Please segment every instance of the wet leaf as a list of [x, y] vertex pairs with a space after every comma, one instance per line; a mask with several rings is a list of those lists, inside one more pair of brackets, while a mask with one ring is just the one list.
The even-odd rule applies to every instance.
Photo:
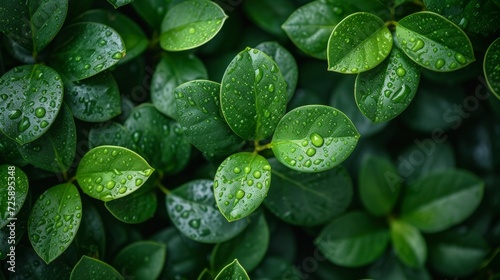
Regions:
[[391, 237], [395, 252], [398, 258], [405, 264], [410, 267], [419, 268], [423, 266], [427, 258], [427, 246], [423, 236], [421, 234], [413, 225], [394, 219], [390, 221]]
[[367, 276], [373, 279], [398, 280], [411, 280], [415, 279], [424, 280], [430, 280], [432, 279], [430, 275], [425, 266], [417, 269], [409, 267], [405, 265], [397, 258], [393, 252], [388, 253], [378, 261], [374, 265], [369, 268]]
[[98, 279], [113, 279], [120, 280], [124, 279], [120, 273], [108, 264], [100, 260], [83, 255], [80, 260], [75, 266], [71, 272], [70, 280]]
[[43, 260], [38, 256], [31, 246], [30, 247], [20, 244], [16, 248], [16, 272], [9, 275], [11, 280], [23, 280], [28, 278], [51, 279], [69, 279], [72, 268], [70, 266], [60, 259], [55, 260], [49, 264], [45, 264]]
[[19, 212], [25, 201], [26, 200], [29, 188], [29, 180], [23, 170], [13, 165], [0, 165], [0, 176], [2, 184], [2, 188], [0, 188], [0, 228], [2, 228], [9, 223], [9, 219], [15, 217]]
[[488, 48], [484, 58], [484, 72], [486, 80], [490, 89], [495, 96], [500, 100], [500, 42], [500, 38], [497, 38]]
[[115, 9], [129, 4], [135, 1], [133, 0], [108, 0], [109, 3], [112, 4]]
[[[1, 17], [0, 31], [6, 35], [6, 37], [9, 37], [23, 48], [29, 50], [33, 48], [32, 34], [31, 29], [30, 14], [28, 6], [27, 1], [19, 0], [14, 1], [3, 1], [2, 6], [0, 6], [0, 19]], [[20, 32], [21, 29], [24, 32]]]
[[118, 270], [134, 276], [140, 279], [157, 279], [161, 272], [165, 261], [166, 250], [166, 246], [163, 244], [151, 241], [137, 241], [124, 248], [117, 254], [112, 263], [113, 266]]
[[48, 45], [60, 30], [65, 20], [68, 9], [68, 1], [64, 0], [45, 1], [41, 0], [31, 0], [27, 1], [29, 10], [30, 17], [31, 37], [33, 41], [33, 49], [34, 53], [38, 53]]
[[98, 146], [105, 145], [121, 146], [122, 147], [131, 149], [133, 145], [132, 138], [131, 134], [126, 127], [121, 124], [114, 122], [104, 122], [106, 123], [101, 123], [95, 126], [90, 129], [88, 138], [89, 144], [89, 148], [94, 148]]
[[105, 206], [112, 215], [119, 220], [125, 223], [135, 224], [144, 222], [152, 218], [155, 213], [157, 209], [157, 197], [155, 193], [151, 191], [145, 192], [138, 191], [126, 196], [121, 198], [106, 202]]
[[249, 276], [245, 270], [238, 261], [236, 258], [234, 261], [224, 267], [218, 274], [215, 278], [215, 280], [228, 280], [237, 279], [246, 280], [250, 280]]
[[105, 256], [106, 242], [106, 235], [103, 221], [95, 206], [87, 200], [83, 199], [82, 202], [83, 202], [82, 206], [84, 210], [84, 214], [81, 221], [79, 229], [74, 239], [73, 244], [76, 249], [78, 255], [85, 255], [99, 259], [101, 259]]
[[130, 4], [134, 9], [149, 26], [156, 30], [160, 30], [161, 23], [167, 11], [172, 5], [176, 4], [176, 1], [172, 0], [144, 0], [140, 1], [135, 1]]
[[271, 2], [264, 0], [248, 0], [242, 2], [246, 15], [259, 27], [265, 31], [273, 35], [278, 39], [282, 39], [286, 38], [281, 26], [288, 16], [293, 12], [295, 8], [294, 4], [287, 0], [275, 0]]

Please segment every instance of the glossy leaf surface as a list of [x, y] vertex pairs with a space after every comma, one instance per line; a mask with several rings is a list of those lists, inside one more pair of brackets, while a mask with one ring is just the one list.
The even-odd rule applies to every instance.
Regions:
[[403, 221], [395, 220], [391, 220], [390, 224], [391, 232], [391, 238], [395, 252], [399, 259], [405, 264], [410, 267], [418, 268], [423, 266], [427, 258], [427, 246], [423, 236], [421, 234], [414, 226]]
[[166, 248], [164, 244], [150, 241], [138, 241], [127, 246], [120, 251], [113, 260], [112, 265], [118, 270], [134, 276], [140, 279], [155, 279], [159, 276], [165, 262]]
[[139, 191], [124, 197], [106, 202], [105, 205], [108, 210], [115, 217], [119, 220], [125, 223], [129, 223], [133, 224], [140, 223], [144, 222], [153, 217], [157, 209], [157, 197], [155, 193], [150, 191], [148, 192], [141, 192]]
[[33, 41], [33, 50], [35, 54], [39, 52], [47, 46], [61, 29], [66, 18], [68, 7], [68, 1], [62, 0], [49, 1], [35, 0], [27, 1], [29, 10], [30, 17], [31, 37]]
[[230, 280], [235, 279], [248, 280], [250, 279], [246, 271], [245, 270], [238, 261], [236, 258], [234, 261], [224, 267], [218, 274], [215, 278], [215, 280]]
[[100, 260], [84, 255], [72, 270], [70, 279], [73, 280], [96, 279], [114, 279], [119, 280], [124, 279], [118, 271], [108, 264]]
[[484, 66], [483, 64], [484, 69], [485, 77], [489, 87], [494, 95], [500, 100], [500, 66], [499, 68], [500, 62], [500, 38], [498, 38], [489, 46], [485, 55], [484, 60]]

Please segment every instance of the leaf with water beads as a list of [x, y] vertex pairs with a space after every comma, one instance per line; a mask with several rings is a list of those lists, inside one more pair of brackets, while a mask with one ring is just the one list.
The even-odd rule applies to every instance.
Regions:
[[63, 83], [58, 73], [48, 66], [38, 65], [27, 65], [19, 66], [5, 73], [0, 79], [0, 130], [8, 137], [20, 144], [31, 142], [42, 136], [50, 127], [56, 118], [61, 106], [63, 97]]
[[117, 254], [112, 263], [113, 267], [121, 271], [126, 271], [131, 275], [133, 275], [139, 279], [158, 279], [165, 262], [166, 252], [166, 246], [161, 243], [150, 241], [137, 241], [125, 247]]
[[25, 173], [18, 167], [11, 165], [0, 165], [0, 181], [4, 184], [0, 189], [0, 228], [3, 228], [9, 221], [8, 219], [17, 215], [26, 200], [28, 192], [29, 182]]
[[333, 30], [329, 39], [327, 51], [328, 66], [328, 70], [343, 73], [360, 73], [372, 69], [383, 61], [389, 54], [392, 48], [393, 43], [393, 39], [390, 31], [382, 20], [376, 15], [364, 12], [359, 12], [350, 15], [343, 19]]
[[228, 280], [233, 279], [246, 280], [250, 280], [249, 276], [245, 270], [238, 261], [239, 260], [235, 259], [231, 263], [225, 266], [218, 274], [215, 278], [215, 280]]
[[307, 105], [295, 109], [287, 113], [281, 120], [277, 127], [271, 143], [271, 146], [275, 156], [281, 163], [290, 168], [298, 171], [307, 172], [318, 172], [328, 170], [337, 166], [345, 160], [351, 153], [354, 149], [360, 136], [354, 125], [346, 115], [337, 109], [328, 106], [318, 105]]
[[494, 95], [500, 100], [500, 38], [497, 38], [488, 48], [484, 58], [484, 64], [483, 64], [485, 76], [488, 85]]
[[[140, 223], [144, 222], [153, 217], [157, 209], [157, 198], [156, 193], [151, 191], [147, 192], [142, 192], [142, 189], [129, 195], [121, 198], [105, 202], [105, 206], [112, 215], [119, 220], [125, 223], [134, 224]], [[147, 181], [146, 184], [149, 182], [151, 181]]]
[[223, 161], [216, 172], [214, 180], [214, 193], [217, 205], [220, 211], [228, 221], [235, 221], [249, 215], [257, 209], [263, 201], [266, 196], [270, 186], [271, 176], [271, 167], [265, 158], [255, 153], [241, 152], [230, 156]]
[[65, 183], [53, 187], [44, 192], [38, 199], [33, 206], [28, 222], [28, 232], [30, 241], [37, 254], [48, 264], [61, 255], [69, 246], [73, 240], [79, 227], [82, 216], [82, 205], [80, 195], [75, 185], [69, 183]]
[[108, 0], [109, 3], [116, 9], [123, 6], [127, 5], [133, 2], [135, 0]]
[[115, 146], [100, 146], [91, 150], [84, 155], [79, 164], [76, 175], [77, 180], [83, 192], [94, 198], [104, 201], [108, 201], [123, 197], [135, 191], [144, 184], [145, 181], [150, 177], [154, 170], [140, 155], [126, 148]]
[[100, 260], [87, 256], [83, 255], [77, 264], [76, 264], [71, 272], [70, 280], [98, 279], [113, 279], [120, 280], [124, 279], [122, 275], [114, 268], [110, 265]]
[[396, 28], [396, 37], [402, 50], [414, 61], [421, 66], [430, 70], [444, 72], [457, 70], [466, 66], [475, 60], [472, 45], [468, 37], [460, 28], [450, 21], [440, 15], [430, 12], [418, 12], [405, 17], [398, 22]]

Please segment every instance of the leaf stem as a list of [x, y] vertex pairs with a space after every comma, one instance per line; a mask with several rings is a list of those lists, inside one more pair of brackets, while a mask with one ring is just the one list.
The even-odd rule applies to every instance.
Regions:
[[254, 142], [255, 148], [255, 152], [259, 152], [264, 150], [272, 148], [271, 147], [271, 143], [268, 143], [264, 145], [260, 145], [258, 141], [256, 141]]
[[171, 193], [169, 189], [168, 189], [159, 182], [157, 184], [158, 187], [164, 194], [169, 195], [171, 194], [169, 193]]

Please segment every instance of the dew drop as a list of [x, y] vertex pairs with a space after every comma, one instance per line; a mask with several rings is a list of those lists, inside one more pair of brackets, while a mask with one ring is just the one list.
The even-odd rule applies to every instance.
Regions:
[[111, 180], [110, 181], [106, 183], [106, 188], [111, 190], [112, 189], [115, 187], [116, 183], [115, 181]]
[[441, 69], [445, 64], [445, 61], [442, 59], [438, 59], [435, 64], [435, 66], [437, 69]]
[[38, 243], [40, 239], [40, 236], [38, 234], [34, 234], [31, 236], [31, 240], [36, 243]]
[[420, 39], [418, 39], [414, 44], [411, 50], [415, 52], [423, 48], [425, 45], [424, 41]]
[[316, 149], [312, 148], [308, 148], [310, 149], [307, 149], [306, 154], [311, 157], [315, 155], [316, 153]]
[[255, 69], [255, 83], [259, 83], [261, 81], [263, 74], [263, 70], [259, 68]]
[[233, 171], [235, 174], [239, 174], [241, 171], [242, 170], [238, 167], [235, 167], [233, 170]]
[[27, 130], [30, 126], [31, 125], [30, 122], [29, 118], [25, 117], [23, 117], [22, 121], [19, 123], [18, 130], [22, 132]]
[[119, 59], [123, 58], [123, 54], [120, 52], [115, 52], [112, 56], [113, 59]]
[[99, 185], [96, 187], [96, 191], [98, 192], [102, 192], [104, 188], [104, 186], [103, 185]]
[[37, 108], [35, 111], [35, 115], [39, 118], [43, 118], [45, 116], [46, 112], [45, 108], [41, 107]]
[[126, 187], [122, 187], [117, 191], [121, 194], [124, 194], [127, 190], [127, 188]]
[[190, 227], [195, 228], [193, 229], [198, 229], [200, 226], [200, 220], [198, 219], [194, 219], [189, 222]]
[[1, 97], [1, 99], [5, 101], [6, 99], [7, 101], [8, 96], [6, 94], [2, 94]]
[[137, 180], [136, 178], [135, 184], [136, 186], [140, 186], [143, 182], [143, 180], [139, 178]]
[[237, 199], [241, 199], [245, 196], [245, 192], [242, 190], [238, 190], [235, 195], [236, 200]]
[[410, 87], [405, 84], [403, 84], [401, 88], [397, 91], [391, 99], [393, 101], [398, 103], [402, 103], [406, 98], [409, 93], [410, 93], [411, 89]]
[[312, 133], [310, 136], [311, 141], [314, 146], [317, 147], [321, 147], [323, 145], [324, 141], [323, 137], [322, 137], [317, 133]]
[[398, 67], [396, 71], [396, 74], [401, 77], [405, 75], [406, 74], [406, 70], [404, 68], [400, 67]]
[[463, 65], [464, 64], [467, 62], [466, 58], [461, 54], [460, 53], [456, 53], [455, 55], [455, 59], [461, 64]]
[[258, 189], [262, 189], [263, 186], [262, 183], [258, 182], [256, 185], [256, 186]]
[[248, 166], [247, 165], [244, 169], [244, 172], [247, 174], [249, 174], [251, 170], [252, 169]]
[[304, 164], [304, 166], [309, 168], [309, 166], [310, 168], [312, 164], [311, 160], [307, 160]]
[[450, 69], [454, 69], [458, 66], [457, 63], [453, 62], [452, 62], [449, 67]]
[[22, 111], [20, 110], [14, 110], [9, 114], [9, 118], [11, 119], [15, 119], [19, 118], [22, 114]]
[[261, 172], [259, 171], [255, 171], [253, 174], [253, 176], [257, 179], [259, 179], [261, 176]]

